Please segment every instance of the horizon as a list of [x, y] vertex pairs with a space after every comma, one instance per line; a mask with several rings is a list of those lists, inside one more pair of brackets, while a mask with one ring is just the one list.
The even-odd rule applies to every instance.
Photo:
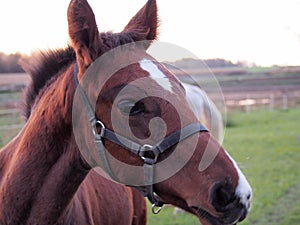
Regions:
[[[171, 2], [157, 0], [161, 22], [159, 41], [171, 43], [189, 51], [197, 59], [224, 59], [237, 63], [238, 61], [252, 63], [261, 66], [270, 66], [274, 65], [285, 66], [300, 65], [300, 15], [297, 11], [300, 7], [300, 0], [291, 0], [287, 3], [283, 0], [274, 1], [268, 0], [262, 2], [258, 0], [247, 1], [229, 0], [225, 2], [220, 0], [187, 0], [183, 2]], [[13, 0], [0, 2], [0, 26], [2, 30], [0, 45], [0, 52], [7, 54], [18, 53], [29, 55], [34, 51], [65, 47], [69, 43], [67, 23], [67, 8], [70, 1], [64, 0], [41, 1], [35, 0], [22, 1]], [[127, 1], [113, 0], [109, 1], [99, 0], [90, 0], [89, 2], [94, 12], [100, 32], [110, 30], [118, 32], [122, 30], [130, 19], [146, 2], [146, 0], [130, 0], [130, 8]], [[170, 52], [164, 61], [175, 61], [188, 56], [174, 53]]]

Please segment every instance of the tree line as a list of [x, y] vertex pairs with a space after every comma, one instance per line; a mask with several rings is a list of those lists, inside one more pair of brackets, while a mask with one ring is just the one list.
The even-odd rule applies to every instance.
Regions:
[[21, 54], [22, 53], [9, 54], [1, 53], [0, 51], [0, 73], [19, 73], [24, 72], [20, 64], [20, 63], [22, 59], [26, 58], [27, 57]]
[[218, 58], [212, 59], [200, 60], [202, 59], [185, 58], [174, 62], [165, 62], [165, 64], [169, 64], [176, 67], [183, 69], [199, 69], [199, 67], [207, 66], [210, 68], [217, 68], [240, 67], [244, 67], [244, 64], [240, 62], [234, 63], [228, 60]]
[[[26, 56], [20, 53], [10, 54], [9, 55], [0, 52], [0, 73], [20, 73], [24, 72], [20, 64], [21, 61], [27, 60], [31, 57], [30, 56]], [[243, 67], [242, 63], [233, 63], [230, 61], [223, 59], [206, 59], [208, 60], [203, 60], [207, 66], [211, 68], [230, 67]], [[195, 59], [187, 58], [185, 59], [179, 60], [175, 62], [169, 63], [172, 65], [180, 68], [187, 69], [193, 69], [199, 67], [199, 59]], [[170, 62], [166, 62], [167, 64]]]

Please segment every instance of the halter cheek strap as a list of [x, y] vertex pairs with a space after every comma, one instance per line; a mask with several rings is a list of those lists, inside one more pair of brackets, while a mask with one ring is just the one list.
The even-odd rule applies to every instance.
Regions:
[[[164, 204], [157, 195], [154, 194], [153, 186], [155, 174], [155, 165], [157, 162], [159, 155], [163, 153], [180, 142], [193, 135], [199, 132], [208, 132], [208, 129], [200, 123], [193, 123], [176, 131], [163, 139], [159, 144], [153, 146], [148, 144], [142, 145], [133, 141], [106, 128], [103, 122], [97, 119], [95, 115], [95, 112], [91, 106], [88, 99], [77, 78], [78, 70], [78, 66], [76, 62], [74, 69], [74, 78], [80, 100], [84, 107], [88, 121], [89, 121], [94, 135], [94, 141], [98, 155], [102, 163], [104, 169], [113, 180], [118, 181], [118, 179], [115, 175], [112, 170], [106, 154], [106, 150], [103, 141], [105, 139], [116, 144], [140, 157], [144, 163], [143, 167], [144, 169], [144, 187], [134, 186], [136, 188], [152, 203], [152, 211], [154, 214], [158, 214]], [[97, 166], [96, 161], [93, 166]], [[146, 153], [151, 152], [151, 154]], [[152, 155], [152, 157], [148, 156]]]

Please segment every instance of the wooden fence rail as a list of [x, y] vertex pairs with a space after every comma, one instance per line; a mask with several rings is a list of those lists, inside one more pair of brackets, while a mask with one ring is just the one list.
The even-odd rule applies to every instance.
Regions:
[[228, 111], [240, 111], [240, 110], [244, 111], [249, 112], [253, 110], [263, 109], [272, 111], [278, 109], [283, 110], [287, 110], [290, 108], [300, 107], [300, 90], [298, 93], [292, 92], [294, 93], [282, 93], [280, 94], [276, 93], [272, 93], [260, 96], [256, 95], [246, 94], [248, 95], [242, 95], [238, 98], [232, 99], [226, 99], [226, 107]]

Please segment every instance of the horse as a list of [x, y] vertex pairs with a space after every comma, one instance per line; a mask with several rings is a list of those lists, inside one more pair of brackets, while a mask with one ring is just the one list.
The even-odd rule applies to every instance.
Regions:
[[[25, 124], [19, 134], [0, 151], [0, 225], [41, 224], [74, 224], [117, 225], [146, 224], [146, 209], [144, 195], [151, 201], [155, 214], [164, 203], [172, 204], [197, 216], [203, 225], [235, 224], [245, 219], [250, 209], [251, 187], [236, 163], [198, 120], [188, 105], [184, 87], [173, 74], [147, 53], [148, 46], [157, 39], [158, 18], [156, 0], [148, 0], [143, 8], [134, 16], [120, 33], [99, 32], [93, 11], [86, 0], [72, 0], [68, 8], [68, 24], [71, 46], [63, 49], [45, 52], [31, 64], [23, 67], [31, 75], [32, 81], [25, 93], [24, 106]], [[124, 54], [122, 49], [129, 45]]]
[[[197, 118], [200, 122], [204, 124], [204, 126], [208, 128], [213, 136], [220, 144], [223, 142], [224, 134], [224, 127], [222, 114], [214, 103], [208, 96], [204, 90], [200, 87], [196, 85], [183, 82], [182, 84], [186, 91], [186, 99], [189, 105]], [[182, 213], [186, 211], [179, 208], [174, 208], [174, 214]]]
[[211, 133], [216, 139], [219, 143], [222, 143], [224, 135], [224, 127], [222, 114], [214, 103], [208, 96], [205, 91], [198, 86], [192, 84], [184, 83], [183, 81], [183, 85], [186, 91], [186, 98], [191, 108], [195, 114], [198, 120], [202, 123], [209, 129]]

